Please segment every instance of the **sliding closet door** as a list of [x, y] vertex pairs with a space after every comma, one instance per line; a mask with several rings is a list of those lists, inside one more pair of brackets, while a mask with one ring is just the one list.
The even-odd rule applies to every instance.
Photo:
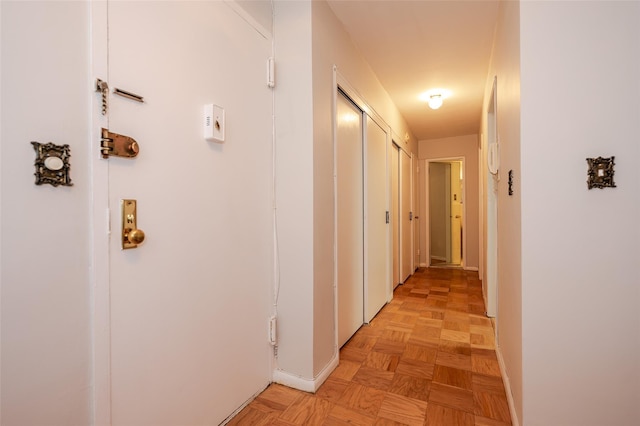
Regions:
[[370, 116], [366, 116], [365, 156], [365, 208], [364, 212], [365, 228], [364, 252], [365, 258], [365, 322], [369, 322], [388, 300], [390, 289], [387, 283], [387, 263], [388, 231], [386, 220], [387, 204], [387, 161], [386, 157], [387, 149], [387, 133]]
[[392, 282], [394, 290], [401, 282], [400, 273], [400, 219], [399, 215], [400, 209], [399, 186], [399, 153], [400, 149], [393, 143], [391, 151], [391, 216], [392, 238]]
[[415, 271], [420, 265], [420, 252], [421, 248], [420, 243], [420, 222], [419, 218], [423, 215], [420, 209], [419, 187], [420, 187], [418, 160], [413, 154], [412, 156], [412, 177], [413, 177], [412, 194], [413, 230], [413, 261], [412, 270]]
[[400, 172], [400, 241], [400, 258], [401, 280], [403, 282], [412, 274], [411, 265], [412, 261], [411, 244], [411, 234], [412, 236], [411, 222], [411, 160], [409, 155], [404, 151], [400, 149], [399, 154], [400, 160], [399, 164]]
[[339, 91], [337, 101], [336, 181], [337, 251], [338, 335], [338, 340], [340, 348], [354, 334], [363, 323], [364, 296], [363, 245], [364, 232], [363, 227], [363, 116], [361, 111]]

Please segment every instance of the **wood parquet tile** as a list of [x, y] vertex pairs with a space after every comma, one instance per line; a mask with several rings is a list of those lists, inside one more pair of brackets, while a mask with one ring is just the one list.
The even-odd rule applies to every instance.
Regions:
[[366, 426], [511, 426], [508, 403], [495, 351], [494, 331], [491, 320], [485, 317], [481, 285], [477, 273], [459, 270], [432, 268], [422, 268], [394, 291], [394, 299], [381, 310], [371, 323], [362, 327], [340, 351], [340, 364], [314, 395], [273, 383], [228, 423], [229, 425], [270, 426], [315, 425], [322, 426], [355, 425]]

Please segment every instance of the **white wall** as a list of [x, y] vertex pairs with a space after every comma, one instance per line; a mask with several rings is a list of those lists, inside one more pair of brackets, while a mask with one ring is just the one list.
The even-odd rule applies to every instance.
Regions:
[[[521, 2], [521, 13], [522, 209], [523, 424], [529, 426], [554, 424], [571, 425], [640, 425], [640, 276], [638, 251], [640, 206], [640, 145], [637, 140], [640, 127], [640, 2]], [[615, 156], [615, 189], [587, 189], [587, 157]], [[607, 102], [597, 101], [602, 94]]]
[[[1, 323], [1, 423], [5, 425], [66, 424], [91, 424], [90, 398], [92, 394], [91, 363], [90, 269], [89, 216], [91, 182], [88, 167], [89, 61], [89, 25], [88, 4], [81, 2], [1, 2], [2, 77], [1, 128], [1, 215], [2, 255], [0, 268], [2, 288]], [[34, 174], [35, 153], [29, 141], [70, 145], [72, 187], [35, 186]]]
[[[497, 185], [498, 223], [498, 298], [496, 322], [497, 326], [497, 349], [499, 356], [504, 362], [503, 376], [509, 384], [513, 407], [512, 415], [521, 421], [523, 401], [522, 365], [523, 361], [522, 298], [520, 220], [521, 179], [520, 162], [520, 10], [520, 2], [505, 1], [500, 3], [491, 62], [486, 84], [481, 131], [482, 149], [479, 162], [481, 166], [480, 173], [483, 196], [481, 214], [483, 221], [481, 250], [482, 268], [485, 281], [487, 271], [484, 250], [487, 239], [486, 218], [487, 171], [486, 162], [487, 127], [486, 116], [495, 76], [497, 80], [497, 127], [496, 132], [500, 142], [500, 180]], [[508, 170], [514, 170], [514, 192], [512, 196], [508, 196], [507, 179]], [[544, 315], [546, 309], [541, 307], [538, 315]], [[544, 270], [544, 263], [539, 267]]]
[[313, 193], [312, 77], [311, 66], [311, 5], [306, 2], [275, 2], [275, 16], [274, 21], [276, 73], [275, 104], [277, 153], [276, 168], [276, 195], [278, 226], [280, 293], [278, 300], [278, 347], [277, 368], [293, 376], [309, 381], [314, 378], [314, 308]]
[[[520, 425], [560, 425], [639, 424], [640, 414], [637, 402], [640, 389], [640, 320], [638, 314], [640, 274], [635, 266], [639, 259], [635, 244], [640, 232], [633, 218], [640, 212], [640, 177], [633, 161], [640, 157], [635, 138], [639, 131], [639, 9], [637, 2], [502, 2], [491, 66], [487, 81], [484, 114], [489, 97], [494, 74], [497, 78], [497, 113], [501, 163], [501, 180], [498, 186], [499, 255], [498, 340]], [[616, 189], [588, 190], [586, 158], [616, 155]], [[606, 88], [608, 107], [593, 101], [593, 88]], [[507, 196], [506, 177], [508, 169], [514, 170], [514, 196]]]
[[323, 37], [331, 31], [330, 27], [334, 22], [326, 4], [312, 1], [312, 28], [313, 86], [313, 161], [314, 183], [313, 189], [314, 199], [314, 276], [315, 283], [314, 300], [314, 328], [315, 334], [314, 349], [314, 374], [319, 374], [337, 352], [334, 335], [335, 324], [334, 259], [334, 179], [334, 159], [333, 144], [334, 112], [333, 103], [334, 97], [332, 60], [325, 56], [330, 45], [332, 50], [337, 47], [334, 40], [327, 40]]
[[[478, 269], [479, 265], [479, 219], [478, 214], [479, 210], [478, 155], [478, 135], [467, 135], [441, 139], [423, 140], [419, 141], [419, 157], [421, 161], [420, 178], [420, 210], [426, 213], [422, 215], [426, 218], [426, 214], [428, 207], [426, 200], [425, 174], [428, 174], [428, 168], [423, 160], [449, 158], [465, 158], [464, 184], [465, 190], [465, 205], [466, 218], [465, 222], [466, 250], [464, 254], [464, 268]], [[420, 260], [421, 264], [428, 264], [430, 260], [426, 258], [429, 245], [428, 234], [429, 230], [427, 221], [421, 221], [420, 246], [425, 248], [421, 252]]]

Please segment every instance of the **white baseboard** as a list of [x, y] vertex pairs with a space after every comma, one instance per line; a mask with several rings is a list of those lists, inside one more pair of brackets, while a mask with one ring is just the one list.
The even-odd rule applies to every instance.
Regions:
[[464, 269], [464, 270], [471, 271], [477, 271], [475, 272], [479, 271], [479, 268], [477, 267], [469, 267], [465, 266]]
[[419, 267], [423, 267], [424, 268], [428, 267], [428, 264], [424, 263], [420, 263], [419, 266]]
[[520, 425], [516, 410], [514, 402], [509, 378], [506, 371], [506, 368], [502, 354], [499, 347], [496, 347], [496, 353], [504, 385], [512, 423], [512, 426], [518, 426]]
[[316, 378], [310, 379], [295, 375], [279, 369], [274, 370], [273, 375], [273, 382], [277, 383], [306, 392], [315, 393], [338, 365], [339, 361], [339, 354], [337, 351], [332, 359]]
[[[272, 383], [276, 383], [307, 392], [315, 393], [328, 377], [334, 369], [338, 366], [339, 360], [339, 354], [337, 351], [332, 359], [316, 378], [312, 379], [308, 379], [277, 369], [273, 370]], [[221, 426], [226, 424], [248, 405], [266, 389], [266, 387], [254, 395], [237, 409], [221, 423]]]

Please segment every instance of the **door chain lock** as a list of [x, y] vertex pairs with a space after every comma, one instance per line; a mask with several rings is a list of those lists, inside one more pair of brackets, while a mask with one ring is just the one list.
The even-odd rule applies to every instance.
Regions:
[[104, 81], [100, 79], [97, 79], [96, 84], [96, 92], [102, 93], [101, 94], [102, 101], [102, 105], [101, 109], [102, 115], [106, 115], [108, 111], [108, 94], [109, 88], [107, 82]]
[[122, 157], [132, 158], [137, 156], [139, 152], [139, 145], [133, 138], [108, 131], [108, 129], [102, 128], [101, 133], [101, 149], [102, 157], [105, 159], [112, 155]]

